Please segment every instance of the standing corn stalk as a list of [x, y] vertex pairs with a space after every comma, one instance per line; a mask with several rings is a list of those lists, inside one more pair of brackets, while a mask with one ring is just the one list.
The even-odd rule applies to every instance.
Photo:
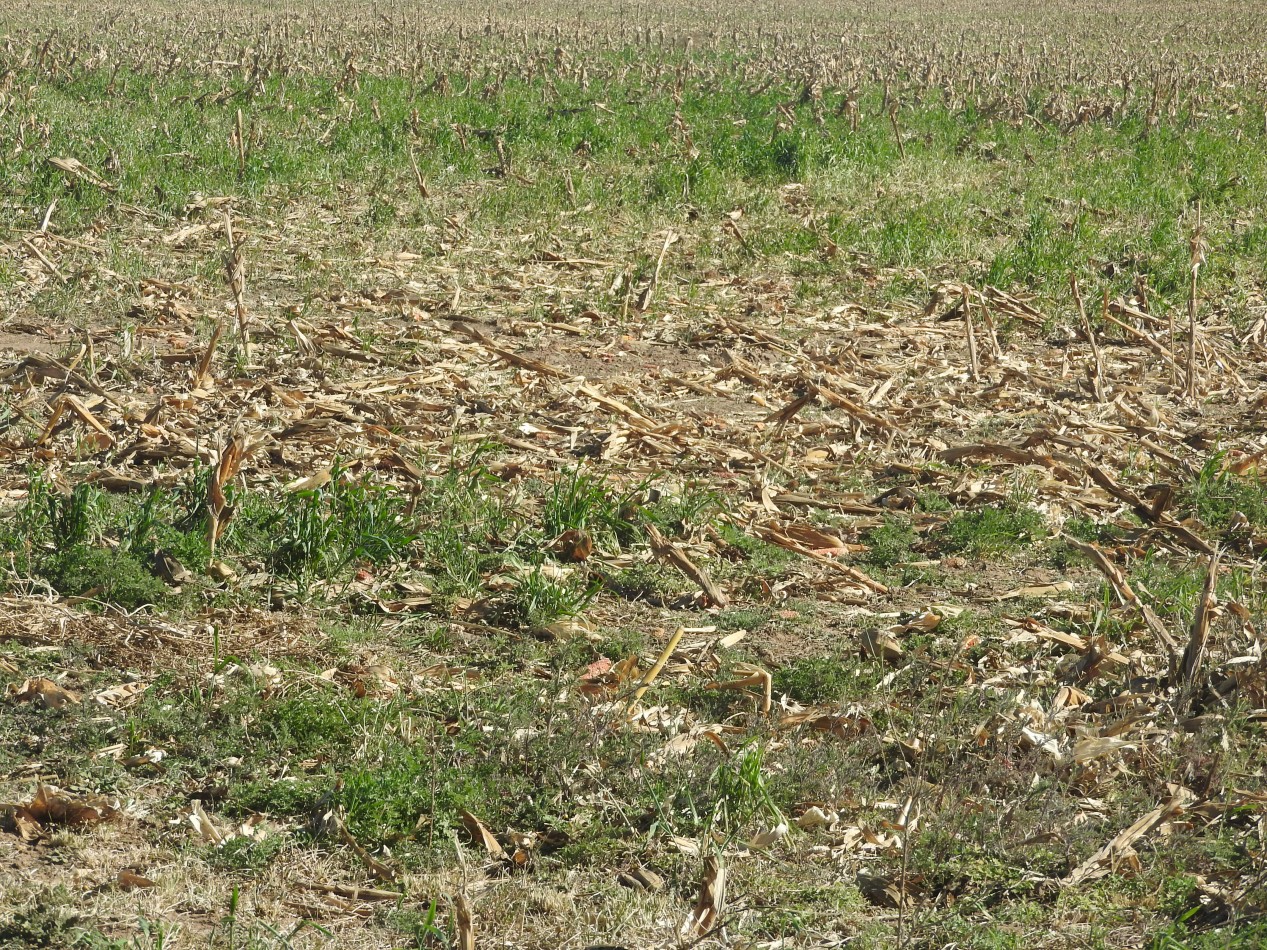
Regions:
[[1105, 373], [1103, 357], [1092, 326], [1087, 315], [1084, 301], [1076, 275], [1071, 274], [1069, 279], [1080, 320], [1082, 332], [1090, 345], [1095, 366], [1088, 368], [1088, 375], [1098, 402], [1103, 403], [1107, 400], [1104, 389]]
[[245, 282], [244, 261], [241, 243], [235, 241], [231, 213], [225, 210], [225, 231], [229, 249], [224, 256], [224, 263], [227, 280], [234, 298], [235, 315], [243, 347], [244, 355], [249, 362], [251, 352], [247, 316], [244, 302]]
[[906, 154], [900, 128], [897, 119], [897, 114], [899, 110], [899, 103], [895, 101], [888, 107], [888, 114], [895, 137], [900, 159], [905, 160]]
[[231, 134], [231, 139], [237, 153], [238, 165], [238, 175], [240, 181], [245, 178], [248, 153], [247, 141], [244, 132], [242, 110], [238, 109], [236, 113], [235, 129]]
[[1190, 278], [1188, 302], [1189, 332], [1189, 342], [1187, 366], [1187, 396], [1195, 402], [1197, 396], [1197, 333], [1196, 310], [1198, 287], [1198, 270], [1205, 263], [1207, 250], [1201, 214], [1201, 204], [1197, 204], [1197, 223], [1189, 242], [1190, 254]]
[[975, 382], [980, 381], [980, 365], [976, 342], [975, 329], [971, 312], [971, 300], [972, 290], [965, 284], [961, 289], [963, 294], [962, 305], [970, 367], [971, 378]]
[[218, 540], [234, 510], [228, 505], [223, 488], [236, 477], [248, 452], [245, 438], [234, 434], [225, 444], [221, 451], [215, 468], [208, 474], [207, 491], [207, 538], [209, 551], [214, 556]]

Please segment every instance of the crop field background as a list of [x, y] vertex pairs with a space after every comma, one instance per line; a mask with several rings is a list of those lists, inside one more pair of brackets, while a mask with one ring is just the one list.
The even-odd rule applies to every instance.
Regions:
[[1267, 546], [1267, 4], [1259, 2], [711, 2], [275, 3], [6, 1], [0, 22], [0, 947], [161, 948], [1113, 948], [1258, 947], [1267, 942], [1267, 663], [1262, 654]]

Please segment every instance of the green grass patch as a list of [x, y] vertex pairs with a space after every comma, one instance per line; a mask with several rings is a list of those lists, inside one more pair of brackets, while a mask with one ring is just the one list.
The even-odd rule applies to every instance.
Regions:
[[952, 515], [940, 532], [940, 540], [945, 551], [956, 553], [964, 553], [978, 557], [990, 557], [1016, 552], [1042, 539], [1047, 533], [1046, 522], [1040, 512], [1024, 506], [987, 506], [981, 508]]
[[839, 656], [799, 658], [773, 672], [773, 689], [776, 694], [783, 693], [804, 704], [834, 703], [843, 701], [857, 689], [856, 659], [846, 659]]
[[912, 547], [917, 543], [917, 536], [909, 521], [905, 519], [890, 517], [883, 524], [870, 530], [863, 538], [869, 549], [866, 554], [867, 562], [883, 568], [892, 567], [911, 558]]
[[1267, 484], [1261, 478], [1239, 476], [1223, 468], [1226, 458], [1225, 453], [1215, 453], [1207, 461], [1183, 497], [1183, 501], [1203, 524], [1217, 532], [1226, 532], [1239, 522], [1245, 531], [1262, 532], [1267, 529]]
[[398, 490], [348, 478], [337, 464], [331, 471], [330, 481], [322, 487], [285, 495], [276, 510], [268, 515], [263, 528], [273, 540], [269, 558], [271, 566], [279, 575], [304, 580], [314, 577], [332, 578], [355, 564], [381, 565], [403, 557], [418, 536], [406, 514], [408, 498]]

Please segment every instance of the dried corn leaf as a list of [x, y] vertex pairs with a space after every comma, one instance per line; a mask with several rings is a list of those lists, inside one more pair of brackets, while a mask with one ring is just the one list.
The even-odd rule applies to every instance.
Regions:
[[77, 692], [69, 690], [52, 680], [44, 677], [35, 677], [25, 680], [21, 685], [8, 687], [9, 697], [12, 701], [19, 703], [37, 702], [47, 709], [55, 709], [77, 704], [82, 700]]

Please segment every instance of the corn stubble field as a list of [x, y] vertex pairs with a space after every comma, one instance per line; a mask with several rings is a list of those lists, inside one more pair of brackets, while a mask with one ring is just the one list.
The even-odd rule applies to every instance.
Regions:
[[37, 0], [0, 11], [0, 527], [4, 556], [0, 664], [0, 946], [109, 948], [1256, 947], [1267, 938], [1264, 615], [1267, 213], [1267, 5], [1256, 2], [739, 4], [514, 2], [417, 8], [361, 1], [299, 5]]

